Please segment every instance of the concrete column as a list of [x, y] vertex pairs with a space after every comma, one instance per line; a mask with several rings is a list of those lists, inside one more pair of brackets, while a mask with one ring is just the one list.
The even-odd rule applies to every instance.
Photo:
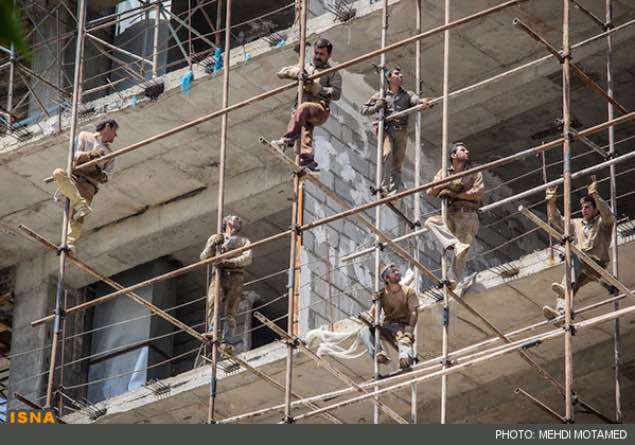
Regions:
[[16, 268], [16, 275], [13, 320], [13, 330], [11, 350], [12, 358], [10, 363], [9, 386], [9, 409], [17, 409], [21, 404], [13, 399], [13, 393], [18, 392], [31, 400], [36, 401], [45, 390], [46, 384], [46, 375], [30, 378], [48, 369], [50, 351], [51, 331], [49, 324], [35, 328], [30, 325], [31, 321], [51, 313], [55, 294], [55, 279], [47, 271], [45, 256], [40, 256], [30, 261], [18, 264]]

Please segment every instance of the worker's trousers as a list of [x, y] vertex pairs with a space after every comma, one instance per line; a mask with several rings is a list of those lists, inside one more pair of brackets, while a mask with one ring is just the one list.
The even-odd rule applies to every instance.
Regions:
[[[457, 211], [448, 211], [447, 218], [447, 225], [444, 223], [441, 215], [436, 215], [427, 219], [425, 225], [436, 240], [443, 248], [443, 253], [446, 257], [447, 267], [448, 265], [447, 279], [452, 282], [459, 283], [463, 277], [466, 257], [477, 233], [479, 228], [479, 221], [477, 212], [472, 210], [459, 210]], [[451, 247], [455, 249], [448, 249]]]
[[[220, 276], [219, 297], [220, 338], [224, 341], [228, 341], [230, 335], [233, 335], [236, 325], [236, 313], [241, 299], [244, 280], [244, 275], [242, 270], [232, 271], [220, 269], [219, 272]], [[213, 325], [214, 297], [216, 292], [216, 275], [215, 273], [208, 290], [208, 326], [211, 332]]]
[[69, 199], [71, 206], [71, 210], [67, 238], [67, 244], [74, 246], [80, 237], [82, 227], [84, 222], [84, 218], [76, 219], [72, 218], [76, 209], [81, 205], [90, 205], [97, 191], [96, 187], [81, 176], [69, 176], [64, 169], [59, 168], [53, 171], [53, 178], [60, 192]]
[[[374, 329], [367, 328], [362, 330], [361, 334], [361, 338], [367, 348], [369, 354], [373, 359], [375, 356], [375, 340]], [[409, 342], [399, 341], [397, 343], [399, 354], [399, 358], [408, 358], [412, 364], [416, 356], [413, 344]], [[408, 325], [404, 323], [390, 322], [386, 322], [381, 329], [386, 333], [390, 333], [390, 334], [394, 340], [396, 335], [400, 331], [405, 332]], [[384, 351], [380, 341], [379, 350]]]
[[[588, 265], [580, 260], [577, 255], [572, 255], [572, 273], [571, 277], [572, 281], [573, 294], [575, 295], [581, 287], [585, 286], [585, 285], [595, 281], [599, 282], [604, 287], [610, 288], [610, 285], [602, 280], [600, 275]], [[595, 261], [604, 269], [608, 266], [608, 262]], [[566, 287], [566, 276], [564, 276], [562, 280], [562, 285]]]
[[398, 191], [403, 188], [402, 175], [402, 168], [405, 158], [408, 138], [407, 127], [401, 128], [389, 128], [384, 131], [383, 154], [383, 176], [382, 187], [387, 191]]
[[287, 131], [282, 138], [294, 143], [302, 135], [300, 147], [300, 156], [306, 159], [314, 159], [314, 143], [313, 136], [314, 128], [323, 124], [328, 120], [330, 113], [329, 108], [320, 103], [310, 102], [304, 102], [294, 111], [288, 124]]

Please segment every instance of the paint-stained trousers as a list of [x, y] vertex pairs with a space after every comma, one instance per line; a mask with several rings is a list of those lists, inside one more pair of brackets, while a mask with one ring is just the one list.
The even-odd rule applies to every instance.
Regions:
[[[463, 278], [465, 262], [466, 257], [477, 233], [480, 225], [477, 212], [472, 210], [460, 210], [458, 211], [448, 211], [447, 216], [447, 225], [444, 223], [441, 215], [436, 215], [427, 219], [425, 225], [433, 236], [442, 247], [444, 252], [447, 256], [448, 263], [448, 280], [458, 283]], [[454, 246], [454, 255], [450, 255], [449, 247]]]
[[310, 102], [304, 102], [294, 111], [288, 124], [287, 131], [282, 137], [293, 142], [302, 135], [300, 147], [300, 155], [307, 159], [313, 159], [314, 155], [313, 132], [315, 127], [322, 125], [328, 120], [330, 113], [329, 108], [320, 103]]
[[402, 167], [406, 156], [406, 152], [408, 137], [407, 128], [389, 128], [384, 132], [383, 153], [383, 176], [382, 187], [386, 189], [398, 191], [403, 188], [402, 175]]
[[75, 245], [80, 237], [82, 227], [84, 222], [84, 217], [76, 220], [73, 217], [76, 208], [81, 204], [90, 205], [94, 197], [97, 192], [97, 188], [92, 184], [80, 177], [73, 176], [69, 177], [67, 173], [64, 169], [59, 168], [53, 171], [53, 179], [61, 193], [70, 200], [71, 210], [67, 239], [67, 245]]
[[[234, 330], [236, 326], [236, 313], [241, 299], [244, 280], [244, 275], [242, 271], [229, 271], [221, 269], [219, 272], [220, 276], [220, 292], [219, 299], [220, 305], [219, 309], [220, 327], [220, 338], [227, 341], [229, 336]], [[208, 324], [210, 331], [213, 325], [214, 297], [216, 292], [216, 273], [211, 282], [208, 291]]]

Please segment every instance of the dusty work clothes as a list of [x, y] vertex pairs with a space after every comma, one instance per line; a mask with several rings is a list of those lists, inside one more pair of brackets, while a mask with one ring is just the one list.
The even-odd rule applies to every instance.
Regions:
[[[610, 208], [598, 194], [593, 196], [599, 214], [588, 223], [582, 218], [572, 218], [570, 231], [574, 236], [574, 244], [602, 267], [606, 268], [610, 261], [609, 250], [612, 240], [612, 232], [615, 222], [615, 218]], [[587, 265], [581, 262], [578, 257], [573, 255], [573, 269], [572, 278], [574, 296], [582, 286], [594, 281], [598, 281], [608, 289], [609, 285], [601, 281], [599, 274]], [[560, 230], [564, 231], [564, 219], [558, 210], [549, 219], [552, 224]], [[565, 278], [563, 277], [562, 285], [566, 286]]]
[[[396, 191], [403, 188], [402, 177], [402, 166], [406, 156], [407, 141], [408, 115], [405, 115], [398, 118], [386, 121], [385, 128], [383, 146], [383, 170], [382, 187], [391, 191]], [[414, 92], [405, 90], [401, 87], [398, 92], [394, 93], [389, 89], [386, 91], [384, 100], [385, 104], [384, 111], [386, 117], [414, 106], [420, 103], [420, 99]], [[361, 108], [361, 113], [365, 115], [370, 115], [379, 112], [381, 103], [378, 103], [380, 97], [379, 93], [375, 93]]]
[[[244, 279], [244, 268], [252, 263], [252, 250], [248, 249], [220, 262], [215, 266], [219, 269], [220, 281], [218, 285], [220, 307], [219, 312], [221, 320], [221, 334], [224, 339], [230, 330], [236, 327], [236, 313], [241, 298]], [[220, 253], [224, 253], [247, 246], [251, 243], [247, 238], [236, 236], [229, 236], [225, 234], [215, 234], [209, 238], [204, 249], [200, 255], [201, 260], [213, 257], [218, 247]], [[215, 273], [208, 290], [208, 311], [207, 318], [210, 330], [213, 322], [214, 299], [217, 287], [216, 276]]]
[[[303, 96], [303, 103], [298, 106], [296, 101], [286, 132], [282, 137], [290, 143], [294, 143], [302, 135], [300, 154], [309, 159], [314, 158], [313, 133], [315, 127], [322, 125], [326, 122], [330, 114], [330, 101], [340, 100], [342, 89], [342, 77], [336, 70], [313, 81], [320, 85], [312, 91], [307, 91]], [[278, 78], [297, 79], [300, 72], [299, 66], [289, 66], [281, 69], [277, 74]], [[306, 72], [310, 76], [331, 67], [328, 63], [319, 67], [311, 64], [306, 67]], [[307, 85], [307, 90], [311, 90], [310, 85]]]
[[[71, 206], [67, 243], [72, 246], [78, 241], [84, 221], [84, 217], [76, 220], [73, 217], [75, 209], [82, 205], [90, 205], [95, 195], [98, 191], [98, 184], [101, 182], [106, 182], [114, 169], [114, 160], [110, 160], [105, 162], [99, 163], [95, 168], [89, 168], [85, 171], [78, 172], [70, 177], [64, 169], [56, 169], [52, 175], [55, 183], [61, 193], [69, 199]], [[112, 152], [109, 145], [102, 143], [99, 133], [82, 132], [77, 136], [74, 158], [76, 162], [81, 153], [88, 152], [95, 149], [101, 149], [108, 153]]]
[[[480, 199], [484, 186], [482, 174], [479, 173], [465, 176], [443, 186], [442, 189], [450, 189], [456, 192], [475, 196], [479, 200], [473, 201], [461, 199], [453, 199], [448, 201], [447, 225], [439, 214], [427, 219], [425, 225], [436, 240], [442, 247], [448, 263], [448, 280], [457, 283], [462, 280], [464, 273], [465, 260], [479, 228], [480, 224], [477, 211], [480, 206]], [[443, 177], [441, 169], [435, 176], [434, 181], [438, 181]], [[448, 170], [449, 175], [456, 173], [451, 166]]]
[[[414, 345], [410, 342], [400, 341], [395, 340], [397, 344], [398, 350], [399, 358], [407, 358], [412, 363], [416, 357], [416, 353], [414, 349]], [[361, 338], [365, 345], [370, 356], [373, 358], [375, 357], [375, 342], [374, 329], [366, 328], [361, 331]], [[390, 335], [394, 340], [397, 332], [401, 331], [404, 332], [408, 325], [405, 323], [398, 323], [390, 322], [384, 324], [382, 327], [385, 333]], [[384, 351], [380, 342], [380, 351]]]
[[[413, 333], [418, 317], [418, 310], [419, 300], [414, 289], [402, 285], [398, 292], [391, 292], [384, 288], [378, 296], [378, 301], [384, 316], [382, 327], [394, 338], [398, 331]], [[398, 341], [399, 357], [404, 358], [414, 359], [416, 356], [413, 343], [403, 340]], [[371, 357], [375, 357], [375, 350], [374, 346], [375, 340], [374, 334], [371, 329], [362, 331], [362, 339], [365, 343]]]

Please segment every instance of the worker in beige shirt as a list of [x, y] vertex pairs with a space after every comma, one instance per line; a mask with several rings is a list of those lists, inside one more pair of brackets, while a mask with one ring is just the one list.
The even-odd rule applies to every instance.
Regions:
[[[408, 139], [408, 114], [394, 119], [386, 120], [383, 145], [383, 169], [382, 188], [385, 194], [390, 195], [399, 191], [403, 188], [402, 175], [402, 167], [405, 159]], [[386, 74], [388, 87], [383, 98], [377, 92], [359, 109], [362, 115], [371, 115], [384, 110], [384, 116], [387, 117], [422, 103], [427, 103], [428, 99], [421, 99], [412, 91], [408, 91], [403, 88], [403, 75], [399, 67], [395, 67]]]
[[[342, 81], [340, 73], [336, 71], [325, 75], [316, 80], [305, 81], [304, 88], [303, 102], [298, 106], [297, 101], [288, 124], [287, 131], [281, 139], [271, 142], [283, 151], [287, 148], [293, 146], [298, 138], [302, 137], [300, 143], [300, 165], [314, 171], [319, 171], [315, 156], [313, 133], [315, 127], [322, 125], [327, 121], [330, 115], [330, 102], [338, 100], [341, 96], [342, 88]], [[328, 62], [333, 49], [331, 42], [321, 37], [314, 45], [314, 54], [312, 63], [303, 71], [297, 66], [290, 66], [282, 68], [277, 74], [278, 78], [299, 79], [315, 74], [332, 67]]]
[[84, 131], [79, 133], [75, 143], [73, 169], [76, 170], [70, 177], [66, 170], [59, 168], [54, 171], [52, 176], [60, 192], [70, 200], [71, 210], [67, 240], [67, 246], [71, 251], [75, 251], [75, 246], [80, 236], [85, 217], [92, 213], [91, 204], [99, 189], [99, 185], [107, 182], [114, 171], [114, 159], [110, 159], [84, 169], [76, 169], [84, 163], [101, 157], [112, 152], [109, 144], [113, 142], [117, 135], [118, 124], [114, 119], [106, 118], [97, 123], [94, 133]]
[[[573, 236], [575, 245], [603, 268], [607, 267], [610, 261], [609, 252], [615, 220], [613, 213], [605, 201], [599, 195], [595, 176], [592, 176], [587, 190], [588, 194], [580, 199], [580, 210], [583, 218], [572, 218], [570, 232]], [[573, 269], [571, 277], [572, 278], [573, 297], [581, 287], [593, 281], [597, 281], [609, 290], [613, 290], [611, 286], [601, 280], [599, 274], [586, 264], [581, 262], [577, 255], [572, 256]], [[549, 222], [560, 230], [564, 232], [564, 219], [557, 207], [557, 187], [546, 188], [546, 197]], [[547, 319], [553, 319], [564, 314], [565, 304], [564, 298], [565, 294], [566, 278], [563, 277], [562, 283], [552, 283], [552, 290], [557, 294], [556, 309], [547, 306], [543, 306], [543, 313]]]
[[[425, 225], [433, 236], [442, 247], [448, 265], [447, 278], [450, 288], [454, 289], [463, 278], [465, 261], [466, 257], [479, 229], [479, 222], [478, 211], [482, 199], [484, 184], [482, 173], [473, 174], [464, 176], [448, 183], [428, 189], [428, 195], [447, 200], [447, 219], [445, 223], [441, 215], [436, 215], [427, 219]], [[451, 146], [450, 157], [451, 165], [448, 169], [448, 176], [464, 171], [470, 164], [470, 154], [465, 144], [461, 142], [456, 142]], [[433, 181], [437, 181], [443, 178], [443, 171], [439, 170]]]
[[[219, 299], [220, 305], [219, 310], [221, 322], [220, 338], [226, 348], [231, 349], [229, 341], [229, 334], [233, 332], [236, 327], [236, 313], [241, 300], [244, 281], [244, 268], [252, 263], [252, 250], [248, 249], [221, 261], [216, 266], [219, 272], [220, 282], [216, 282], [216, 273], [210, 284], [208, 291], [208, 310], [207, 319], [210, 333], [213, 325], [214, 300], [217, 284], [219, 288]], [[236, 249], [248, 246], [251, 242], [246, 238], [238, 236], [242, 225], [241, 219], [234, 215], [228, 215], [223, 220], [222, 228], [223, 232], [211, 236], [206, 243], [204, 250], [200, 253], [200, 259], [205, 260], [219, 254], [226, 253]]]
[[[386, 286], [377, 294], [377, 301], [384, 315], [382, 330], [397, 342], [399, 354], [399, 365], [402, 370], [410, 367], [416, 358], [416, 352], [414, 348], [414, 341], [415, 329], [418, 318], [419, 299], [414, 289], [401, 285], [401, 271], [395, 264], [389, 264], [381, 271], [381, 277]], [[375, 334], [372, 329], [368, 328], [362, 331], [362, 338], [371, 357], [375, 358]], [[391, 360], [380, 345], [377, 355], [377, 359], [380, 364], [386, 364]], [[375, 302], [370, 310], [371, 318], [377, 317], [377, 307]]]

